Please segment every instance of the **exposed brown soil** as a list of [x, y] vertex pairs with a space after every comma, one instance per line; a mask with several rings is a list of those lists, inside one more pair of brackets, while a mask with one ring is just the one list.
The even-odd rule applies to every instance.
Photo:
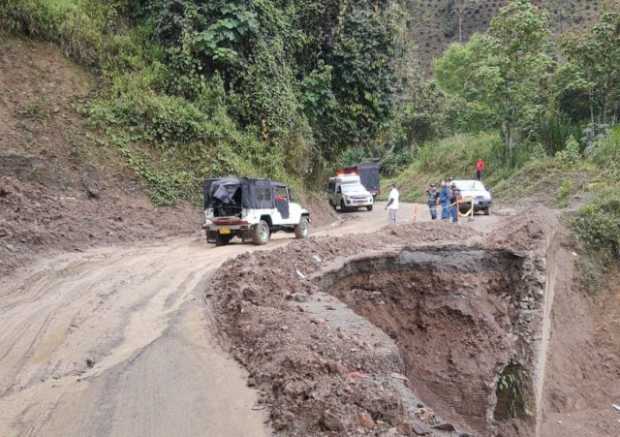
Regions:
[[[423, 223], [391, 228], [365, 237], [314, 240], [265, 253], [248, 254], [225, 264], [213, 279], [207, 295], [216, 307], [216, 318], [236, 358], [250, 371], [252, 385], [261, 389], [275, 429], [283, 435], [468, 435], [492, 435], [497, 425], [493, 415], [512, 424], [501, 435], [528, 435], [533, 426], [524, 405], [505, 405], [495, 392], [498, 375], [511, 364], [529, 366], [533, 355], [528, 345], [540, 320], [519, 309], [534, 309], [542, 303], [531, 292], [541, 285], [537, 262], [522, 268], [522, 255], [506, 250], [480, 248], [473, 230], [442, 223]], [[402, 248], [412, 246], [446, 259], [446, 266], [434, 267], [434, 261], [414, 270], [388, 273], [385, 269], [403, 254]], [[347, 326], [351, 308], [366, 321]], [[344, 257], [365, 254], [360, 262], [345, 261]], [[532, 381], [524, 377], [520, 384], [530, 392]], [[466, 245], [461, 239], [464, 233], [474, 234]], [[330, 294], [341, 299], [329, 305]], [[407, 384], [394, 385], [394, 377]], [[531, 401], [524, 392], [523, 404]], [[321, 314], [321, 302], [327, 302]]]
[[[444, 252], [449, 261], [464, 261], [471, 258], [466, 265], [456, 268], [441, 268], [438, 259], [413, 270], [365, 272], [349, 275], [338, 280], [330, 291], [362, 315], [396, 339], [404, 359], [411, 387], [424, 401], [453, 423], [459, 423], [482, 435], [489, 434], [490, 419], [494, 416], [488, 402], [495, 394], [495, 381], [499, 370], [509, 362], [515, 354], [517, 337], [515, 330], [520, 302], [514, 286], [521, 278], [522, 260], [508, 253], [490, 252], [482, 256], [455, 248]], [[499, 416], [506, 411], [498, 411]]]
[[609, 276], [607, 284], [596, 296], [584, 289], [578, 279], [579, 271], [574, 268], [574, 263], [579, 255], [572, 246], [565, 245], [557, 250], [556, 254], [563, 269], [558, 281], [556, 297], [552, 313], [552, 330], [545, 388], [544, 419], [541, 429], [541, 437], [553, 437], [563, 435], [590, 437], [615, 436], [619, 434], [620, 424], [620, 413], [612, 405], [620, 405], [620, 315], [620, 289], [618, 280], [620, 276], [617, 271]]
[[[94, 246], [188, 234], [199, 231], [202, 218], [199, 210], [185, 203], [173, 208], [154, 208], [147, 196], [139, 177], [126, 166], [113, 147], [106, 144], [99, 132], [91, 130], [78, 110], [87, 100], [95, 85], [93, 75], [69, 61], [54, 45], [2, 36], [0, 40], [0, 274], [8, 273], [42, 253], [79, 250]], [[304, 204], [311, 210], [314, 226], [324, 225], [336, 219], [334, 212], [324, 206], [324, 200], [316, 196], [306, 196]]]
[[158, 238], [199, 230], [200, 213], [188, 205], [171, 208], [154, 208], [147, 197], [137, 176], [126, 168], [114, 150], [99, 140], [98, 133], [88, 129], [77, 108], [88, 96], [94, 85], [91, 75], [66, 59], [58, 49], [48, 44], [3, 37], [0, 41], [0, 274], [8, 273], [39, 254], [54, 251], [82, 250], [89, 246]]

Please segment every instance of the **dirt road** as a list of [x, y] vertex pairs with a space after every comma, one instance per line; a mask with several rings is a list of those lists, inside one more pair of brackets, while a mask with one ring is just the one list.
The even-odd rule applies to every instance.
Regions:
[[[0, 437], [31, 436], [59, 437], [96, 436], [265, 436], [270, 434], [263, 413], [255, 408], [257, 394], [247, 387], [244, 371], [219, 347], [210, 324], [209, 310], [201, 296], [205, 282], [213, 271], [225, 261], [243, 252], [273, 248], [291, 241], [289, 236], [278, 236], [265, 248], [236, 244], [220, 248], [206, 246], [201, 236], [172, 240], [151, 245], [105, 248], [47, 259], [0, 281]], [[321, 236], [374, 231], [386, 225], [386, 212], [379, 206], [371, 213], [345, 214], [343, 223], [315, 232]], [[406, 204], [401, 211], [402, 222], [412, 217], [412, 206]]]

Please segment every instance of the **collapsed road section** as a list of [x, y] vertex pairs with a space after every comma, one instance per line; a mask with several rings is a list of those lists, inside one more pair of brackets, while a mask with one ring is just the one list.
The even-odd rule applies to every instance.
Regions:
[[275, 251], [243, 255], [225, 264], [212, 280], [207, 295], [215, 308], [215, 316], [231, 352], [250, 372], [249, 384], [259, 389], [277, 435], [293, 436], [328, 435], [535, 436], [544, 372], [546, 306], [553, 304], [545, 298], [546, 272], [545, 258], [550, 232], [529, 219], [511, 233], [519, 242], [489, 237], [484, 241], [475, 233], [464, 242], [461, 237], [464, 229], [444, 224], [425, 223], [391, 228], [370, 236], [296, 242]]

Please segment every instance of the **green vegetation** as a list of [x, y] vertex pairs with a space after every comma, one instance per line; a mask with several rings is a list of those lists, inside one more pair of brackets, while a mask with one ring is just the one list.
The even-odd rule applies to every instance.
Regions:
[[475, 132], [492, 128], [501, 132], [503, 144], [503, 166], [518, 167], [528, 160], [535, 146], [540, 145], [550, 157], [567, 147], [570, 138], [578, 142], [581, 152], [593, 139], [586, 137], [586, 130], [596, 131], [618, 121], [620, 114], [620, 75], [616, 66], [620, 64], [620, 12], [606, 12], [592, 29], [555, 38], [550, 34], [547, 16], [528, 0], [513, 0], [493, 19], [488, 33], [474, 36], [467, 44], [453, 44], [435, 64], [436, 81], [453, 107], [459, 108], [451, 118], [452, 128], [457, 131]]
[[602, 177], [592, 184], [592, 200], [580, 208], [572, 221], [572, 226], [578, 238], [583, 244], [586, 250], [579, 264], [581, 269], [583, 283], [589, 289], [596, 293], [604, 284], [605, 274], [612, 268], [616, 268], [620, 259], [620, 127], [615, 127], [609, 135], [599, 140], [586, 150], [589, 160], [594, 163]]
[[424, 111], [412, 108], [412, 102], [425, 100], [429, 92], [424, 85], [409, 83], [416, 71], [408, 66], [411, 50], [404, 44], [407, 25], [404, 3], [396, 0], [342, 2], [331, 0], [278, 1], [130, 0], [9, 0], [0, 7], [0, 25], [13, 31], [57, 42], [70, 57], [97, 70], [103, 81], [99, 95], [85, 110], [94, 125], [106, 131], [111, 143], [118, 146], [129, 163], [147, 180], [158, 203], [170, 203], [179, 198], [191, 198], [203, 177], [233, 173], [252, 174], [291, 180], [316, 182], [329, 173], [355, 149], [365, 151], [361, 154], [390, 158], [396, 168], [403, 160], [410, 143], [416, 136], [428, 136], [436, 127]]
[[476, 134], [459, 134], [434, 142], [419, 146], [416, 151], [414, 161], [403, 171], [388, 182], [394, 182], [400, 187], [403, 200], [412, 201], [422, 200], [422, 196], [428, 184], [432, 182], [436, 183], [449, 177], [462, 178], [473, 178], [475, 171], [474, 164], [478, 158], [485, 159], [490, 172], [488, 176], [494, 180], [499, 180], [503, 175], [496, 170], [500, 168], [500, 159], [501, 139], [499, 134], [492, 132], [481, 132]]
[[495, 420], [504, 421], [514, 418], [523, 418], [532, 414], [529, 408], [527, 396], [526, 382], [527, 378], [526, 374], [521, 366], [511, 362], [502, 372], [499, 376], [496, 387], [497, 403], [494, 413]]
[[[402, 186], [404, 199], [418, 199], [427, 183], [447, 177], [473, 177], [475, 160], [482, 158], [487, 162], [486, 181], [497, 199], [517, 199], [533, 196], [553, 206], [569, 207], [576, 194], [615, 190], [620, 174], [613, 162], [618, 162], [618, 128], [613, 129], [620, 115], [620, 12], [612, 8], [603, 12], [595, 26], [559, 36], [551, 34], [548, 17], [529, 0], [511, 0], [492, 21], [488, 32], [451, 46], [435, 64], [430, 80], [418, 69], [410, 37], [412, 26], [405, 1], [267, 0], [136, 0], [8, 0], [0, 6], [0, 25], [13, 31], [57, 42], [71, 57], [95, 69], [102, 80], [98, 95], [84, 110], [94, 126], [106, 133], [106, 142], [117, 147], [123, 157], [146, 180], [158, 205], [195, 197], [203, 177], [233, 173], [275, 177], [298, 186], [317, 187], [338, 166], [374, 157], [382, 159], [384, 173]], [[34, 106], [25, 109], [24, 117], [44, 117]]]
[[620, 28], [620, 12], [617, 8], [606, 10], [592, 28], [558, 36], [551, 34], [547, 16], [529, 0], [511, 0], [492, 21], [488, 33], [475, 35], [467, 42], [452, 44], [435, 63], [433, 80], [440, 90], [439, 97], [447, 137], [434, 137], [415, 149], [405, 170], [394, 179], [403, 189], [405, 198], [418, 201], [427, 184], [448, 177], [467, 178], [473, 176], [476, 159], [483, 158], [487, 164], [485, 181], [493, 190], [496, 199], [511, 201], [532, 198], [560, 208], [568, 207], [575, 195], [586, 193], [591, 197], [604, 188], [617, 185], [620, 173], [610, 162], [617, 162], [618, 146], [618, 128], [612, 128], [620, 119]]

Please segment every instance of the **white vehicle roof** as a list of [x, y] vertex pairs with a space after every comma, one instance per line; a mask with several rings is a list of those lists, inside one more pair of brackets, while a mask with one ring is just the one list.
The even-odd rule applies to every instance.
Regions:
[[483, 183], [477, 180], [454, 180], [453, 182], [460, 190], [477, 191], [487, 191]]
[[357, 183], [361, 184], [361, 180], [359, 176], [360, 175], [342, 175], [344, 176], [339, 176], [330, 178], [330, 182], [334, 182], [342, 184], [350, 184]]

